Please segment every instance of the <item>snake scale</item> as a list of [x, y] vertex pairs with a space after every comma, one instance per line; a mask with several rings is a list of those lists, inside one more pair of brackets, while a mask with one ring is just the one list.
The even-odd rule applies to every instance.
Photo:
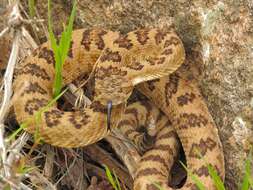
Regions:
[[[134, 132], [133, 127], [143, 120], [146, 114], [153, 115], [158, 128], [155, 144], [153, 148], [145, 153], [140, 161], [134, 184], [134, 190], [152, 190], [156, 188], [151, 181], [159, 183], [165, 190], [172, 189], [167, 185], [170, 168], [177, 154], [178, 146], [177, 135], [181, 142], [187, 159], [187, 165], [205, 184], [210, 189], [215, 189], [206, 167], [205, 162], [212, 164], [218, 171], [220, 176], [224, 179], [224, 160], [221, 146], [216, 127], [198, 89], [188, 81], [183, 79], [180, 72], [175, 71], [184, 63], [185, 55], [183, 45], [178, 36], [170, 29], [153, 29], [141, 29], [130, 32], [124, 35], [120, 33], [101, 29], [81, 29], [73, 31], [71, 45], [67, 58], [63, 66], [63, 84], [65, 85], [82, 76], [93, 73], [95, 83], [94, 98], [90, 106], [80, 111], [63, 111], [57, 108], [57, 103], [42, 113], [39, 125], [33, 116], [39, 109], [47, 105], [52, 98], [55, 60], [49, 41], [43, 44], [29, 56], [22, 61], [16, 70], [14, 84], [14, 94], [18, 94], [13, 103], [17, 121], [21, 123], [29, 119], [30, 123], [24, 130], [34, 134], [37, 130], [44, 141], [52, 145], [71, 148], [84, 146], [98, 141], [108, 135], [110, 131], [107, 127], [107, 108], [108, 102], [112, 101], [112, 107], [110, 124], [112, 128], [118, 127], [124, 130], [129, 137]], [[135, 87], [150, 99], [152, 103], [146, 104], [137, 103], [126, 107], [127, 100]], [[189, 176], [182, 189], [198, 189]], [[199, 150], [204, 159], [200, 159], [195, 149]], [[137, 123], [128, 124], [135, 119]], [[127, 120], [128, 116], [133, 119]], [[161, 112], [156, 106], [162, 110]]]

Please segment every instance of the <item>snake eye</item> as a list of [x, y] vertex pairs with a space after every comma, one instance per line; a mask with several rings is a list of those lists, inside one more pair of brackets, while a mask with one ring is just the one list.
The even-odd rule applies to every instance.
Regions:
[[112, 108], [112, 102], [110, 99], [107, 104], [107, 129], [110, 130], [110, 125], [111, 121], [110, 123]]

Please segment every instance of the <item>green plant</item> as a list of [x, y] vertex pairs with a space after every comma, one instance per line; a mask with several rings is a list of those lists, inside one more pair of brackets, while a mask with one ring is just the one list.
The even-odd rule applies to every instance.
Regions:
[[[245, 162], [245, 173], [240, 186], [239, 190], [250, 190], [252, 187], [253, 189], [253, 177], [251, 173], [252, 169], [252, 152], [250, 152], [248, 157]], [[209, 174], [211, 177], [215, 185], [217, 190], [226, 190], [225, 187], [225, 186], [222, 180], [215, 169], [212, 165], [207, 163], [206, 165], [208, 169]], [[187, 172], [189, 177], [191, 177], [192, 181], [196, 184], [199, 190], [207, 190], [207, 189], [201, 180], [195, 175], [181, 162], [182, 166], [184, 167]], [[158, 190], [163, 190], [163, 188], [156, 183], [152, 183], [157, 187]]]
[[35, 0], [28, 0], [29, 12], [30, 17], [32, 17], [33, 18], [35, 14]]
[[[47, 105], [38, 110], [34, 115], [24, 121], [17, 130], [12, 133], [7, 139], [7, 141], [13, 140], [22, 130], [26, 128], [35, 121], [36, 131], [34, 135], [34, 140], [35, 142], [33, 146], [30, 150], [28, 154], [32, 152], [35, 146], [43, 140], [40, 136], [40, 132], [39, 128], [42, 118], [42, 114], [46, 111], [66, 92], [67, 88], [61, 92], [62, 78], [62, 67], [65, 60], [67, 56], [69, 50], [71, 39], [73, 25], [76, 9], [76, 1], [74, 1], [73, 9], [72, 10], [68, 25], [62, 33], [59, 44], [58, 46], [57, 41], [52, 29], [51, 16], [50, 10], [51, 10], [50, 4], [50, 0], [48, 0], [48, 19], [49, 31], [51, 46], [53, 50], [55, 61], [55, 77], [53, 91], [54, 95], [52, 100], [49, 101]], [[33, 168], [25, 165], [24, 159], [17, 168], [17, 173], [21, 174], [25, 174], [30, 172]], [[35, 16], [34, 15], [35, 9], [34, 0], [28, 0], [29, 8], [29, 12], [31, 17]], [[10, 185], [8, 184], [2, 188], [6, 190], [10, 189]]]
[[250, 150], [250, 152], [247, 159], [246, 158], [245, 165], [245, 173], [243, 178], [242, 183], [240, 187], [241, 190], [248, 190], [250, 187], [253, 188], [253, 176], [251, 175], [252, 165], [252, 153]]
[[104, 167], [106, 171], [106, 175], [109, 181], [115, 190], [121, 190], [120, 184], [117, 176], [113, 170], [113, 173], [111, 172], [109, 168], [105, 165], [104, 166]]
[[[34, 135], [35, 142], [39, 142], [41, 140], [39, 134], [39, 125], [41, 122], [41, 117], [42, 113], [49, 109], [67, 90], [66, 88], [63, 92], [61, 92], [62, 78], [62, 67], [65, 60], [67, 56], [69, 50], [71, 38], [74, 19], [76, 11], [76, 1], [74, 1], [73, 7], [69, 21], [68, 25], [64, 30], [62, 33], [59, 44], [58, 46], [56, 38], [53, 32], [51, 20], [51, 5], [50, 7], [51, 2], [52, 1], [48, 0], [48, 22], [49, 28], [50, 40], [54, 55], [55, 61], [55, 77], [53, 90], [54, 92], [54, 96], [52, 100], [44, 107], [37, 111], [32, 117], [27, 119], [26, 121], [21, 124], [19, 128], [15, 131], [8, 137], [7, 141], [9, 141], [15, 138], [18, 134], [35, 120], [36, 126], [36, 131]], [[33, 9], [34, 11], [34, 0], [29, 0], [28, 2], [29, 4], [29, 8], [31, 14]]]
[[158, 183], [154, 182], [153, 185], [159, 190], [163, 190], [163, 189]]
[[53, 32], [52, 26], [51, 11], [51, 0], [48, 0], [48, 21], [49, 33], [49, 37], [54, 54], [55, 62], [55, 76], [53, 92], [55, 98], [60, 92], [62, 87], [62, 68], [68, 53], [70, 45], [73, 27], [74, 18], [76, 13], [76, 2], [75, 0], [73, 6], [72, 10], [67, 27], [64, 27], [64, 30], [61, 35], [59, 42], [59, 44], [57, 44], [57, 40]]
[[180, 161], [181, 165], [184, 167], [187, 172], [188, 175], [197, 186], [199, 190], [206, 190], [206, 187], [205, 186], [198, 177], [191, 172], [184, 164], [184, 163]]
[[207, 165], [206, 163], [208, 170], [208, 171], [212, 179], [213, 180], [215, 185], [218, 190], [225, 190], [225, 187], [222, 180], [215, 169], [212, 165], [208, 163]]

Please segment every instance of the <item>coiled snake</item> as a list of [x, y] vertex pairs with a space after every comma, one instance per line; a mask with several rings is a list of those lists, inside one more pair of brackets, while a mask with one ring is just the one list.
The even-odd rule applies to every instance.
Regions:
[[[39, 133], [45, 142], [59, 147], [81, 147], [98, 141], [110, 133], [107, 127], [107, 105], [111, 100], [112, 104], [111, 121], [111, 129], [121, 125], [127, 100], [135, 87], [148, 97], [151, 101], [163, 111], [169, 119], [157, 135], [157, 141], [154, 148], [143, 156], [135, 181], [134, 190], [147, 190], [156, 189], [151, 182], [149, 177], [160, 184], [166, 189], [171, 189], [167, 185], [168, 170], [177, 151], [172, 149], [177, 145], [172, 128], [165, 127], [169, 125], [173, 126], [183, 146], [187, 160], [187, 166], [202, 179], [209, 189], [214, 189], [213, 184], [208, 174], [204, 161], [208, 162], [218, 169], [220, 176], [224, 178], [224, 164], [222, 150], [215, 125], [197, 88], [182, 79], [179, 74], [175, 72], [183, 62], [185, 58], [184, 50], [181, 40], [172, 30], [162, 29], [142, 29], [131, 32], [125, 35], [115, 32], [99, 29], [87, 30], [82, 29], [73, 31], [71, 45], [67, 59], [63, 66], [63, 83], [66, 85], [84, 74], [88, 75], [94, 71], [95, 89], [94, 99], [89, 107], [81, 111], [70, 112], [59, 110], [55, 104], [43, 113], [39, 125]], [[16, 77], [14, 83], [14, 92], [20, 95], [14, 102], [14, 108], [17, 120], [20, 124], [30, 118], [30, 124], [25, 130], [33, 134], [37, 129], [34, 113], [48, 104], [52, 97], [55, 61], [49, 42], [41, 45], [33, 54], [22, 61], [16, 71]], [[189, 177], [183, 189], [197, 189]], [[142, 105], [135, 104], [136, 112], [128, 112], [138, 118], [138, 110]], [[198, 159], [199, 155], [196, 154], [196, 147], [200, 152], [204, 159]]]

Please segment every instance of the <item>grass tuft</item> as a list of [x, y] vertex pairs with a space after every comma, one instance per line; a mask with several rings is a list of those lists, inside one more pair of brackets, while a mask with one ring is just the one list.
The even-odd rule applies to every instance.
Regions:
[[[248, 157], [245, 162], [245, 174], [243, 178], [242, 183], [239, 189], [242, 190], [249, 190], [253, 188], [253, 177], [251, 173], [252, 167], [252, 163], [251, 165], [252, 159], [252, 154], [251, 151]], [[225, 187], [225, 186], [222, 180], [218, 174], [218, 173], [212, 165], [208, 163], [206, 163], [207, 169], [208, 167], [208, 172], [212, 179], [214, 183], [217, 190], [226, 190]], [[199, 190], [207, 190], [207, 189], [197, 176], [193, 174], [192, 173], [181, 161], [182, 166], [186, 169], [186, 170], [188, 174], [197, 186]]]
[[[253, 189], [253, 177], [251, 173], [252, 169], [252, 152], [251, 150], [245, 162], [245, 173], [241, 183], [240, 187], [237, 188], [240, 190], [248, 190]], [[214, 183], [217, 190], [226, 190], [225, 187], [225, 186], [222, 180], [215, 169], [211, 164], [207, 163], [206, 165], [208, 169], [209, 174], [211, 177]], [[189, 177], [191, 177], [192, 181], [196, 184], [198, 189], [201, 190], [207, 190], [207, 189], [201, 180], [188, 169], [184, 164], [185, 163], [180, 162], [187, 172]], [[157, 187], [158, 190], [164, 190], [160, 185], [156, 183], [152, 183]], [[201, 154], [200, 157], [202, 157]]]
[[[36, 127], [36, 131], [34, 135], [35, 143], [39, 143], [42, 139], [40, 138], [39, 131], [39, 126], [41, 122], [41, 118], [42, 114], [50, 108], [66, 91], [68, 89], [66, 89], [62, 92], [61, 93], [62, 83], [62, 67], [68, 53], [70, 45], [74, 19], [76, 12], [76, 1], [74, 1], [73, 7], [69, 21], [68, 25], [64, 30], [62, 33], [59, 44], [58, 46], [56, 38], [53, 32], [51, 18], [51, 5], [50, 7], [51, 0], [48, 0], [48, 20], [50, 39], [51, 44], [54, 54], [56, 64], [55, 65], [55, 78], [53, 90], [54, 96], [52, 100], [44, 107], [43, 107], [38, 111], [30, 118], [27, 119], [27, 120], [20, 124], [20, 127], [10, 135], [7, 139], [7, 141], [10, 141], [16, 138], [17, 135], [31, 124], [31, 122], [35, 120]], [[34, 0], [29, 0], [29, 8], [31, 16], [34, 12]]]
[[64, 27], [64, 30], [61, 35], [59, 42], [59, 44], [57, 44], [57, 40], [53, 32], [52, 26], [51, 9], [51, 0], [48, 0], [48, 21], [49, 33], [49, 37], [54, 54], [55, 62], [55, 77], [53, 91], [54, 97], [55, 97], [60, 93], [62, 86], [62, 68], [68, 53], [71, 41], [71, 39], [73, 27], [74, 18], [76, 14], [76, 2], [75, 0], [73, 6], [72, 10], [67, 27]]

